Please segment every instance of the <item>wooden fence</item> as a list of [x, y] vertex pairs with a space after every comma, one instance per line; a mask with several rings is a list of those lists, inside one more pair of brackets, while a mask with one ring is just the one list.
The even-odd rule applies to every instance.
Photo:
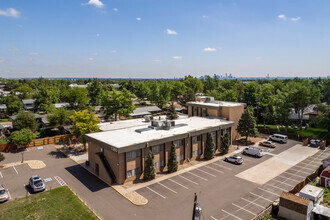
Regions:
[[[33, 140], [30, 144], [25, 147], [29, 147], [40, 146], [42, 145], [53, 144], [65, 141], [67, 141], [69, 137], [71, 140], [75, 140], [76, 138], [76, 136], [68, 134], [69, 135], [61, 135], [50, 137], [42, 138]], [[1, 144], [0, 147], [0, 152], [16, 150], [18, 148], [14, 145], [9, 143], [7, 144]]]

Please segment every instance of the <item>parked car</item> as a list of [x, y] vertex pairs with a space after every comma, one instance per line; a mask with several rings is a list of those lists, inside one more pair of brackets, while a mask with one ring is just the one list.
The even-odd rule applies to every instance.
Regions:
[[231, 155], [233, 156], [227, 156], [225, 157], [225, 161], [230, 162], [237, 164], [242, 164], [243, 162], [243, 161], [242, 157], [235, 155]]
[[263, 150], [261, 149], [254, 148], [250, 147], [246, 147], [243, 151], [243, 154], [246, 154], [257, 157], [262, 157], [263, 155]]
[[288, 137], [285, 135], [278, 134], [274, 134], [270, 136], [269, 139], [269, 140], [274, 141], [275, 141], [279, 142], [283, 144], [283, 143], [287, 143]]
[[273, 142], [269, 141], [263, 141], [258, 144], [261, 146], [270, 147], [271, 148], [275, 148], [276, 146], [277, 145]]
[[316, 139], [312, 139], [311, 141], [310, 139], [310, 147], [319, 147], [320, 146], [320, 142], [322, 141]]
[[8, 190], [6, 189], [1, 185], [0, 186], [0, 202], [3, 202], [8, 200], [9, 198]]
[[33, 175], [35, 176], [30, 177], [29, 182], [30, 187], [32, 188], [33, 192], [37, 192], [45, 190], [45, 185], [43, 181], [38, 175]]

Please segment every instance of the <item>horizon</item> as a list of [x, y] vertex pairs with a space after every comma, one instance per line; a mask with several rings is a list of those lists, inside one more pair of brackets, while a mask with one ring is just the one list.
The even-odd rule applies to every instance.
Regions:
[[330, 77], [330, 57], [328, 52], [330, 48], [330, 15], [328, 11], [330, 2], [325, 0], [315, 2], [287, 1], [281, 0], [270, 3], [258, 0], [217, 1], [211, 0], [206, 3], [197, 1], [176, 1], [172, 0], [164, 2], [151, 0], [130, 2], [102, 0], [50, 0], [46, 2], [40, 0], [26, 1], [15, 0], [3, 3], [0, 7], [0, 24], [5, 31], [0, 35], [0, 76], [4, 78], [78, 78], [165, 79], [182, 78], [187, 75], [198, 77], [209, 75], [230, 73], [237, 78], [262, 78], [301, 77], [306, 78]]

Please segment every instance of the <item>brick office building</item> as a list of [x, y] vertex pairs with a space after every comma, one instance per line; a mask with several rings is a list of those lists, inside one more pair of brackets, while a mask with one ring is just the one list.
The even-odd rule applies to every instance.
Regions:
[[166, 171], [169, 154], [173, 142], [175, 144], [179, 165], [202, 157], [203, 155], [206, 142], [207, 133], [211, 133], [217, 148], [216, 152], [219, 152], [221, 140], [221, 136], [226, 132], [232, 132], [232, 127], [234, 126], [234, 122], [217, 118], [190, 117], [182, 119], [178, 119], [173, 122], [162, 120], [155, 120], [148, 122], [143, 119], [134, 120], [130, 123], [126, 121], [116, 123], [113, 125], [114, 129], [108, 128], [107, 131], [84, 135], [88, 142], [89, 150], [88, 154], [90, 166], [98, 176], [110, 183], [114, 182], [121, 184], [138, 178], [142, 175], [146, 156], [151, 149], [155, 155], [154, 159], [156, 171]]

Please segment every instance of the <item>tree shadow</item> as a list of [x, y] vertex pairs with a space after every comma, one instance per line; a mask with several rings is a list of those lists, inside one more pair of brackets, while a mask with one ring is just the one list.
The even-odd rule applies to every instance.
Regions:
[[55, 156], [56, 159], [64, 158], [68, 158], [68, 156], [66, 155], [58, 149], [54, 150], [56, 151], [52, 151], [48, 153], [48, 155]]

